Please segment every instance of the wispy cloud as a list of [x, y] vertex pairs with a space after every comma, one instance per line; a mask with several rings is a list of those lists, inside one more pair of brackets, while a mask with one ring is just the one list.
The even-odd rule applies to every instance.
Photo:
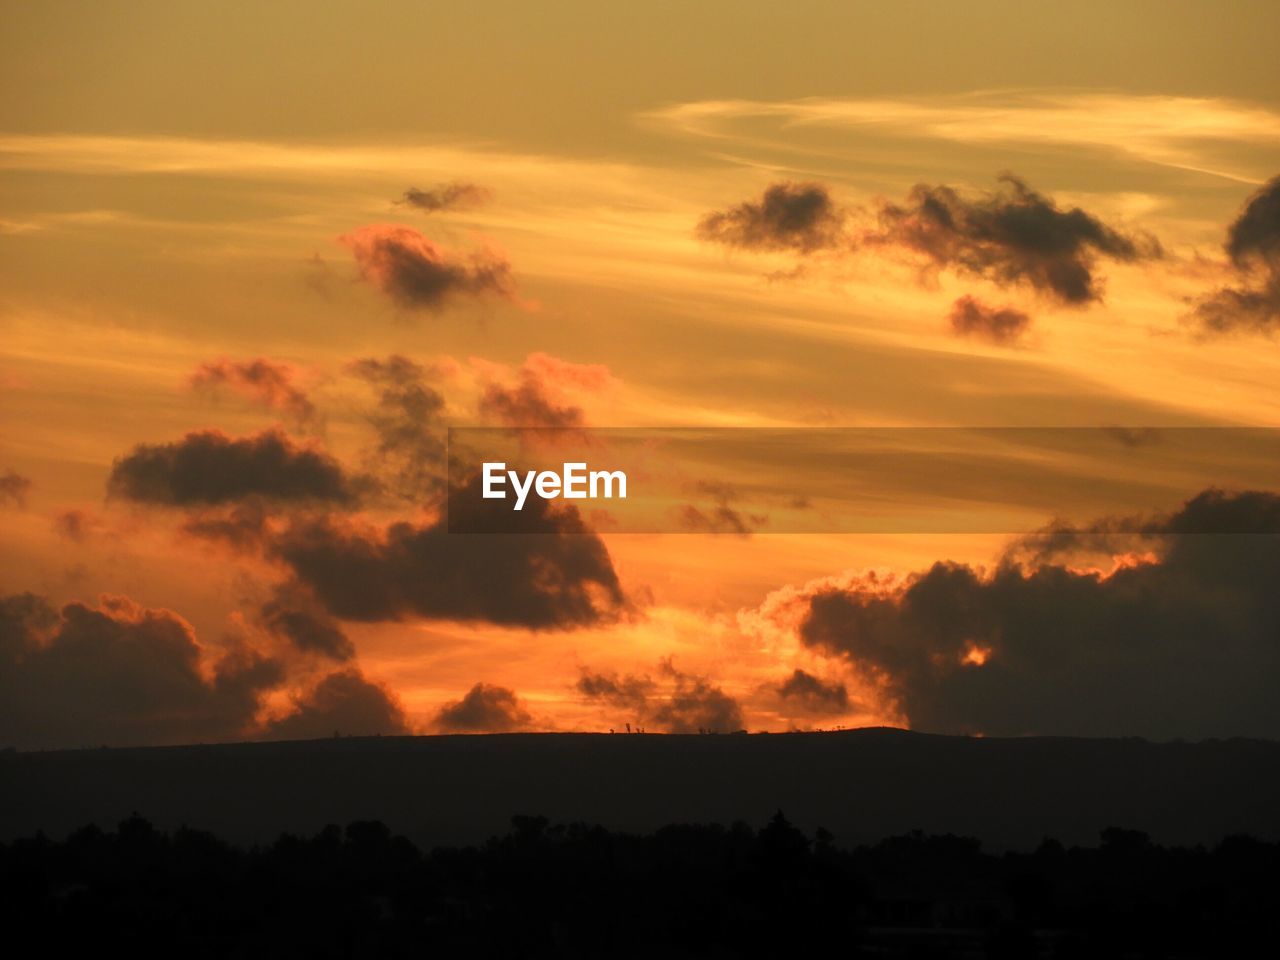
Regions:
[[413, 171], [466, 171], [487, 175], [492, 173], [558, 179], [575, 170], [580, 177], [590, 173], [594, 179], [631, 176], [635, 167], [591, 161], [578, 162], [555, 156], [509, 152], [461, 142], [412, 145], [380, 143], [318, 143], [155, 136], [99, 136], [60, 134], [52, 135], [0, 135], [0, 169], [83, 174], [197, 174], [230, 177], [277, 178], [320, 177], [360, 177], [382, 174], [405, 176]]
[[[1111, 93], [1004, 91], [974, 93], [950, 98], [801, 99], [784, 101], [714, 100], [688, 102], [650, 112], [645, 117], [686, 135], [728, 141], [747, 140], [742, 122], [774, 118], [792, 137], [800, 127], [848, 129], [857, 133], [926, 138], [973, 144], [1035, 144], [1109, 149], [1145, 161], [1256, 184], [1262, 177], [1234, 161], [1230, 169], [1212, 159], [1211, 148], [1246, 142], [1257, 145], [1280, 142], [1280, 113], [1258, 105], [1229, 99]], [[755, 131], [750, 138], [758, 142], [761, 135]]]

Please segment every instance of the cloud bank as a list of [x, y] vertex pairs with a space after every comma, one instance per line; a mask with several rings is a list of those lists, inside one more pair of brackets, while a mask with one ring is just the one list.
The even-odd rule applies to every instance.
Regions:
[[[1273, 588], [1280, 574], [1280, 496], [1262, 491], [1231, 494], [1208, 490], [1163, 520], [1158, 542], [1144, 541], [1142, 552], [1112, 555], [1110, 570], [1090, 569], [1081, 557], [1081, 543], [1059, 538], [1050, 550], [1010, 557], [989, 574], [965, 564], [940, 562], [895, 584], [869, 576], [848, 586], [821, 586], [806, 599], [799, 635], [804, 645], [844, 660], [880, 688], [917, 729], [948, 733], [1177, 737], [1234, 736], [1280, 737], [1280, 703], [1273, 694], [1274, 678], [1280, 674], [1280, 595]], [[1112, 521], [1097, 528], [1113, 538], [1138, 524]]]

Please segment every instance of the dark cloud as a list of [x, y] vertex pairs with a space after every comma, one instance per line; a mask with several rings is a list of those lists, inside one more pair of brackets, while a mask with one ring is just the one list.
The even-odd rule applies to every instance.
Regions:
[[1226, 251], [1234, 265], [1242, 268], [1261, 261], [1274, 267], [1280, 264], [1280, 175], [1261, 187], [1250, 197], [1241, 213], [1228, 229]]
[[1135, 449], [1159, 443], [1161, 439], [1161, 432], [1158, 428], [1146, 427], [1137, 428], [1120, 426], [1108, 426], [1103, 428], [1104, 432], [1126, 448]]
[[712, 505], [702, 507], [692, 504], [683, 505], [678, 511], [676, 520], [680, 528], [688, 532], [726, 534], [747, 536], [768, 522], [767, 515], [747, 512], [735, 508], [732, 504], [741, 496], [731, 484], [702, 481], [693, 485], [694, 491], [711, 499]]
[[437, 730], [444, 733], [492, 733], [509, 732], [528, 728], [532, 721], [531, 715], [520, 703], [514, 691], [504, 687], [477, 682], [461, 700], [447, 704], [438, 713], [434, 725]]
[[963, 296], [955, 301], [949, 316], [950, 327], [955, 335], [981, 338], [999, 345], [1013, 345], [1030, 329], [1031, 318], [1024, 312], [1008, 307], [992, 307], [971, 296]]
[[247, 438], [231, 438], [215, 429], [189, 433], [179, 442], [136, 446], [129, 454], [114, 461], [108, 485], [110, 495], [145, 503], [178, 506], [223, 504], [255, 496], [275, 501], [325, 501], [344, 504], [354, 500], [353, 486], [335, 459], [313, 446], [297, 444], [275, 429]]
[[705, 677], [679, 671], [668, 657], [659, 663], [660, 684], [647, 676], [605, 674], [583, 671], [575, 688], [588, 699], [627, 711], [621, 721], [655, 728], [670, 733], [723, 733], [734, 732], [744, 727], [741, 709], [737, 701]]
[[526, 370], [521, 373], [519, 381], [514, 387], [491, 382], [486, 386], [479, 400], [479, 412], [486, 420], [514, 428], [580, 428], [585, 422], [583, 409], [570, 404], [560, 404], [553, 400], [545, 384], [536, 374]]
[[745, 728], [742, 713], [736, 700], [705, 678], [676, 670], [669, 660], [663, 663], [661, 671], [673, 680], [674, 686], [668, 698], [655, 706], [651, 713], [651, 721], [671, 733], [692, 733], [696, 732], [729, 733]]
[[725, 504], [721, 504], [705, 509], [686, 503], [678, 512], [677, 521], [681, 529], [689, 532], [727, 534], [747, 536], [767, 520], [763, 515], [742, 513]]
[[369, 681], [357, 669], [351, 668], [329, 674], [307, 693], [293, 697], [293, 712], [269, 724], [264, 731], [264, 738], [275, 740], [293, 740], [316, 739], [338, 735], [351, 736], [400, 735], [412, 732], [401, 705], [383, 685]]
[[573, 628], [617, 618], [628, 605], [604, 542], [587, 527], [576, 510], [533, 497], [519, 514], [503, 509], [499, 533], [490, 533], [495, 502], [481, 499], [478, 477], [448, 502], [458, 528], [479, 531], [474, 535], [451, 535], [446, 517], [421, 526], [401, 521], [382, 531], [325, 518], [300, 519], [274, 540], [271, 549], [336, 617], [362, 621], [393, 620], [413, 616], [467, 621], [474, 620], [533, 628]]
[[837, 208], [825, 186], [815, 183], [778, 182], [769, 186], [759, 201], [745, 202], [726, 211], [714, 212], [704, 217], [696, 227], [696, 235], [703, 240], [751, 250], [789, 250], [805, 253], [837, 246], [842, 242], [843, 213]]
[[[1216, 487], [1201, 492], [1189, 500], [1177, 511], [1162, 521], [1160, 528], [1172, 535], [1214, 535], [1225, 536], [1256, 535], [1280, 535], [1280, 495], [1267, 491], [1227, 492]], [[1257, 540], [1254, 546], [1267, 548], [1271, 541]]]
[[1255, 192], [1248, 200], [1236, 220], [1229, 226], [1225, 247], [1236, 282], [1204, 296], [1195, 305], [1191, 316], [1203, 333], [1211, 335], [1241, 332], [1271, 334], [1280, 329], [1280, 177], [1276, 177]]
[[336, 621], [316, 605], [315, 601], [295, 585], [277, 586], [271, 598], [260, 607], [259, 616], [263, 625], [274, 634], [285, 639], [299, 651], [318, 654], [337, 661], [351, 660], [355, 654], [354, 646]]
[[507, 299], [514, 299], [510, 265], [499, 253], [482, 248], [465, 257], [448, 253], [413, 228], [382, 224], [362, 227], [338, 239], [352, 251], [363, 278], [378, 287], [400, 306], [407, 309], [438, 311], [457, 297], [491, 295]]
[[262, 358], [239, 361], [221, 359], [207, 362], [200, 365], [188, 380], [194, 390], [211, 391], [226, 386], [243, 393], [264, 407], [287, 414], [303, 425], [313, 422], [317, 414], [316, 408], [307, 395], [297, 384], [297, 371], [289, 364]]
[[1156, 547], [1153, 525], [1157, 527], [1168, 521], [1162, 518], [1121, 516], [1100, 518], [1089, 524], [1079, 525], [1057, 520], [1029, 534], [1015, 538], [1006, 545], [1001, 558], [1002, 563], [1032, 568], [1049, 563], [1068, 559], [1106, 565], [1114, 557], [1126, 554], [1146, 553]]
[[8, 469], [0, 478], [0, 506], [7, 503], [25, 508], [27, 496], [32, 486], [32, 481], [28, 478]]
[[788, 707], [802, 713], [818, 715], [834, 715], [848, 712], [851, 704], [847, 690], [843, 683], [833, 682], [828, 683], [800, 669], [796, 669], [788, 678], [776, 687], [776, 694], [786, 702]]
[[214, 541], [241, 552], [253, 552], [261, 548], [266, 541], [271, 530], [271, 511], [268, 504], [260, 497], [251, 497], [242, 501], [214, 507], [204, 507], [191, 510], [183, 521], [181, 529], [186, 535], [199, 539]]
[[616, 707], [630, 708], [635, 711], [637, 719], [643, 714], [649, 698], [655, 689], [655, 683], [648, 677], [630, 675], [620, 676], [615, 673], [594, 673], [584, 670], [575, 686], [576, 690], [589, 700], [604, 702]]
[[1060, 530], [1029, 563], [1003, 562], [989, 575], [963, 564], [938, 563], [893, 591], [875, 583], [843, 589], [825, 588], [810, 596], [800, 636], [806, 645], [845, 658], [884, 688], [915, 727], [936, 732], [1156, 737], [1280, 736], [1280, 700], [1273, 694], [1280, 656], [1280, 496], [1267, 492], [1227, 493], [1209, 489], [1157, 524], [1147, 518], [1140, 525], [1161, 535], [1144, 539], [1145, 555], [1120, 554], [1105, 572], [1090, 571], [1079, 559], [1078, 549], [1116, 548], [1139, 522], [1132, 519], [1111, 520], [1082, 531]]
[[55, 530], [60, 536], [77, 543], [84, 543], [100, 524], [100, 520], [89, 511], [81, 508], [70, 508], [62, 511], [55, 516], [53, 524]]
[[402, 355], [391, 355], [384, 359], [366, 358], [353, 362], [349, 368], [353, 374], [374, 386], [377, 392], [377, 406], [368, 418], [378, 437], [375, 459], [380, 473], [388, 476], [389, 485], [397, 494], [410, 499], [420, 499], [438, 494], [444, 487], [446, 470], [447, 434], [444, 418], [446, 404], [443, 395], [428, 383], [429, 371], [421, 365]]
[[278, 685], [284, 678], [279, 664], [249, 651], [234, 652], [207, 669], [191, 626], [168, 610], [145, 608], [123, 597], [104, 597], [96, 609], [81, 603], [70, 603], [57, 612], [41, 598], [25, 594], [0, 599], [0, 743], [26, 748], [177, 743], [239, 738], [251, 731], [261, 692]]
[[[1010, 541], [1002, 557], [1002, 563], [1033, 567], [1047, 562], [1073, 558], [1095, 564], [1109, 561], [1118, 556], [1160, 553], [1171, 535], [1198, 535], [1224, 537], [1270, 534], [1280, 534], [1280, 499], [1271, 493], [1251, 491], [1228, 493], [1218, 489], [1209, 489], [1188, 500], [1176, 512], [1126, 515], [1104, 517], [1082, 526], [1057, 520], [1036, 531]], [[1154, 430], [1154, 436], [1141, 442], [1156, 442], [1160, 432]]]
[[463, 181], [454, 181], [449, 183], [439, 185], [429, 190], [421, 190], [415, 187], [408, 188], [396, 203], [411, 206], [428, 213], [479, 206], [492, 200], [492, 192], [486, 188], [474, 183]]
[[1061, 210], [1053, 200], [1032, 190], [1019, 177], [1005, 174], [1000, 190], [970, 198], [947, 186], [916, 185], [904, 204], [883, 203], [879, 211], [879, 227], [864, 238], [864, 245], [894, 245], [924, 257], [932, 268], [947, 268], [983, 278], [1002, 286], [1025, 285], [1063, 304], [1080, 305], [1102, 300], [1102, 287], [1094, 272], [1097, 259], [1131, 262], [1161, 256], [1160, 244], [1147, 235], [1123, 233], [1077, 207]]
[[1204, 297], [1194, 306], [1193, 317], [1203, 333], [1212, 335], [1236, 333], [1274, 334], [1280, 327], [1280, 270], [1255, 285], [1229, 286], [1223, 287]]
[[516, 374], [514, 382], [504, 382], [493, 375], [485, 385], [478, 402], [478, 414], [487, 422], [517, 430], [521, 428], [539, 428], [573, 432], [566, 434], [532, 432], [520, 435], [522, 443], [540, 440], [553, 443], [560, 439], [587, 441], [586, 435], [578, 429], [586, 425], [586, 415], [581, 407], [566, 398], [572, 393], [596, 395], [610, 391], [617, 383], [606, 366], [595, 364], [578, 364], [536, 351], [528, 356]]

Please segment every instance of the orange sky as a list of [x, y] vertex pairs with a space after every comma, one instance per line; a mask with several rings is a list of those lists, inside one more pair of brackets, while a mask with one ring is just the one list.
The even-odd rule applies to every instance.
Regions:
[[[482, 683], [515, 693], [491, 706], [500, 723], [534, 729], [679, 728], [668, 706], [686, 697], [693, 717], [729, 698], [750, 730], [912, 721], [872, 672], [799, 639], [797, 605], [821, 586], [922, 569], [941, 558], [991, 567], [1009, 538], [983, 534], [599, 534], [628, 603], [620, 617], [547, 628], [404, 611], [360, 618], [328, 609], [355, 652], [341, 662], [291, 647], [261, 614], [274, 588], [301, 577], [282, 540], [241, 547], [191, 532], [192, 508], [107, 493], [116, 458], [208, 428], [241, 439], [278, 427], [290, 443], [377, 478], [382, 491], [322, 520], [346, 532], [428, 521], [429, 493], [393, 494], [394, 457], [377, 459], [380, 381], [357, 360], [409, 357], [442, 405], [422, 426], [504, 424], [499, 398], [536, 398], [592, 427], [1004, 426], [1063, 427], [1280, 426], [1280, 352], [1263, 330], [1206, 336], [1194, 306], [1220, 287], [1252, 282], [1222, 249], [1230, 223], [1280, 167], [1280, 109], [1272, 49], [1280, 18], [1273, 3], [1238, 4], [1223, 18], [1208, 4], [1078, 4], [1058, 12], [1006, 3], [869, 5], [769, 4], [647, 5], [645, 15], [586, 4], [493, 4], [465, 12], [397, 2], [333, 10], [283, 3], [256, 10], [149, 4], [2, 4], [0, 72], [11, 95], [0, 108], [0, 476], [16, 475], [4, 498], [0, 588], [96, 607], [104, 593], [180, 617], [198, 641], [204, 677], [227, 651], [253, 650], [284, 665], [243, 734], [315, 700], [323, 676], [352, 668], [389, 693], [412, 730], [447, 729], [440, 711]], [[884, 225], [917, 184], [949, 186], [978, 211], [1012, 171], [1058, 211], [1077, 209], [1123, 238], [1157, 238], [1162, 255], [1085, 253], [1098, 295], [1073, 303], [1049, 282], [932, 254]], [[698, 227], [785, 184], [820, 184], [830, 202], [836, 239], [755, 243]], [[1028, 317], [1016, 337], [959, 335], [947, 317], [963, 296]], [[585, 672], [648, 684], [645, 701], [594, 696], [579, 683]], [[414, 255], [448, 273], [439, 296], [384, 243], [409, 236]], [[779, 692], [797, 669], [847, 698]], [[279, 378], [266, 387], [242, 371], [261, 358]], [[1171, 511], [1204, 483], [1146, 505]], [[271, 516], [278, 528], [303, 523], [287, 504]]]

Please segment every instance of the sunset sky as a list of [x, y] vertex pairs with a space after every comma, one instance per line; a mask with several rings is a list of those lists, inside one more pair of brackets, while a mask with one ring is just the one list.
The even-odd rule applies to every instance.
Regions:
[[[1280, 474], [1222, 453], [1221, 472], [1172, 471], [1166, 458], [1131, 478], [1151, 494], [1142, 531], [1086, 497], [1026, 523], [1077, 525], [1039, 538], [1002, 533], [790, 533], [750, 491], [691, 481], [686, 533], [611, 532], [606, 518], [544, 512], [538, 537], [451, 534], [440, 525], [448, 426], [606, 428], [1087, 427], [1112, 429], [1117, 451], [1161, 444], [1161, 427], [1280, 427], [1280, 163], [1280, 6], [1260, 2], [898, 3], [430, 4], [404, 1], [357, 4], [0, 3], [0, 13], [0, 543], [0, 746], [47, 747], [385, 733], [523, 730], [775, 731], [886, 723], [949, 733], [1280, 737], [1278, 538], [1212, 535], [1280, 532]], [[1017, 451], [990, 454], [991, 481], [1011, 475]], [[808, 467], [777, 462], [781, 485], [803, 487]]]

